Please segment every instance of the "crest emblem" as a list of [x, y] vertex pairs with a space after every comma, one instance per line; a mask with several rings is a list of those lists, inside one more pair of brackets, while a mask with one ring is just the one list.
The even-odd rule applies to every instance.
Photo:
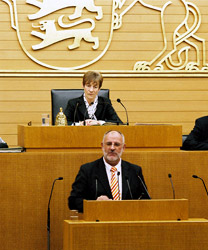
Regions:
[[[112, 40], [113, 28], [112, 18], [113, 14], [113, 2], [109, 0], [103, 0], [99, 1], [99, 6], [94, 4], [94, 0], [36, 0], [25, 0], [25, 4], [26, 14], [21, 12], [21, 5], [20, 1], [12, 0], [1, 0], [8, 4], [10, 9], [11, 23], [12, 28], [16, 30], [17, 36], [22, 49], [28, 57], [36, 63], [49, 69], [66, 70], [72, 70], [84, 68], [98, 61], [106, 52]], [[108, 23], [104, 34], [101, 32], [103, 23]], [[20, 23], [19, 19], [20, 14], [24, 21]], [[104, 4], [106, 8], [102, 8]]]
[[[119, 30], [120, 32], [116, 39], [123, 39], [123, 46], [112, 44], [114, 55], [123, 57], [123, 65], [120, 67], [126, 67], [126, 60], [134, 63], [132, 71], [163, 71], [167, 70], [180, 71], [208, 71], [207, 55], [207, 44], [206, 37], [199, 33], [202, 22], [201, 14], [197, 5], [186, 0], [164, 0], [159, 2], [146, 0], [101, 0], [97, 1], [93, 0], [25, 0], [21, 1], [13, 0], [0, 0], [9, 5], [12, 28], [16, 31], [19, 42], [24, 53], [33, 61], [39, 65], [49, 69], [64, 70], [75, 70], [85, 68], [98, 62], [105, 55], [108, 50], [111, 51], [110, 45], [112, 41], [114, 31]], [[140, 12], [136, 10], [144, 9], [156, 13], [159, 19], [155, 22], [153, 27], [159, 27], [158, 34], [162, 36], [155, 46], [156, 37], [155, 32], [146, 30], [141, 31], [141, 28], [144, 24], [140, 22]], [[152, 54], [143, 53], [139, 44], [143, 45], [142, 36], [145, 36], [151, 47], [149, 50]], [[170, 19], [170, 13], [175, 13], [174, 8], [178, 8], [181, 14], [176, 17], [173, 23]], [[122, 55], [122, 51], [129, 51], [126, 55]], [[143, 51], [148, 52], [146, 44]], [[22, 21], [17, 21], [20, 16]], [[21, 7], [24, 2], [24, 8]], [[148, 18], [151, 18], [150, 13]]]

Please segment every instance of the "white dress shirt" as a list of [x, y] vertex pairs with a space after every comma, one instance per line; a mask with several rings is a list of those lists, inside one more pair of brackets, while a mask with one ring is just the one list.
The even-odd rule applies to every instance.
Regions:
[[[122, 178], [121, 163], [121, 158], [120, 160], [116, 166], [114, 166], [117, 170], [115, 172], [116, 175], [118, 180], [118, 184], [120, 195], [120, 200], [122, 196]], [[104, 156], [103, 159], [105, 166], [108, 179], [109, 183], [110, 186], [111, 184], [111, 170], [112, 166], [105, 161]], [[119, 171], [120, 175], [118, 177], [118, 173]]]

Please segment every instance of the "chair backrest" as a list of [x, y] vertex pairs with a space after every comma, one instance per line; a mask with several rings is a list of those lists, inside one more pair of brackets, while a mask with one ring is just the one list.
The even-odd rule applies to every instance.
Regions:
[[182, 145], [186, 139], [187, 139], [188, 135], [182, 135]]
[[[52, 126], [53, 124], [54, 126], [56, 117], [60, 109], [60, 107], [62, 107], [64, 111], [66, 107], [69, 100], [72, 99], [79, 97], [84, 93], [84, 90], [82, 89], [52, 89], [51, 92], [51, 98], [52, 122]], [[109, 98], [109, 89], [101, 89], [98, 94], [98, 96]]]

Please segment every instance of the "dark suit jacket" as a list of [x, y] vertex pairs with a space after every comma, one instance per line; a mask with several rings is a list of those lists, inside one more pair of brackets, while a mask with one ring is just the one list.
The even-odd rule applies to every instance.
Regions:
[[184, 142], [181, 148], [181, 149], [186, 150], [208, 150], [208, 116], [206, 116], [196, 119], [194, 128], [193, 129]]
[[[112, 199], [112, 195], [107, 175], [104, 163], [103, 158], [101, 158], [93, 162], [85, 164], [81, 166], [78, 174], [72, 186], [72, 190], [70, 195], [68, 199], [68, 205], [71, 210], [77, 210], [81, 213], [83, 210], [83, 199], [90, 200], [96, 200], [100, 195], [105, 195]], [[144, 200], [149, 198], [141, 182], [138, 177], [139, 176], [143, 181], [145, 185], [141, 167], [122, 160], [121, 166], [122, 182], [122, 199], [125, 200], [132, 199], [130, 192], [132, 193], [133, 199], [143, 198]], [[130, 190], [129, 191], [127, 180], [127, 178], [130, 186]], [[97, 182], [97, 187], [95, 186]]]
[[[79, 97], [74, 99], [69, 100], [66, 108], [65, 112], [64, 112], [67, 118], [68, 124], [71, 125], [74, 121], [76, 122], [83, 121], [85, 117], [85, 119], [89, 119], [88, 112], [86, 112], [86, 107], [84, 102], [83, 95]], [[122, 122], [116, 113], [113, 107], [112, 106], [110, 99], [98, 96], [98, 102], [97, 109], [95, 113], [97, 120], [102, 120], [108, 122], [117, 122], [122, 123]], [[75, 120], [74, 118], [75, 115]]]

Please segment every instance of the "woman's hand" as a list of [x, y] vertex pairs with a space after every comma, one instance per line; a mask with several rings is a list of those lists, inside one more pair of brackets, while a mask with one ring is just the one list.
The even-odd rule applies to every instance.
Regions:
[[[100, 121], [90, 119], [86, 119], [85, 121], [85, 125], [87, 126], [100, 125], [102, 124], [99, 122]], [[82, 127], [84, 125], [84, 121], [81, 121], [80, 124]]]

